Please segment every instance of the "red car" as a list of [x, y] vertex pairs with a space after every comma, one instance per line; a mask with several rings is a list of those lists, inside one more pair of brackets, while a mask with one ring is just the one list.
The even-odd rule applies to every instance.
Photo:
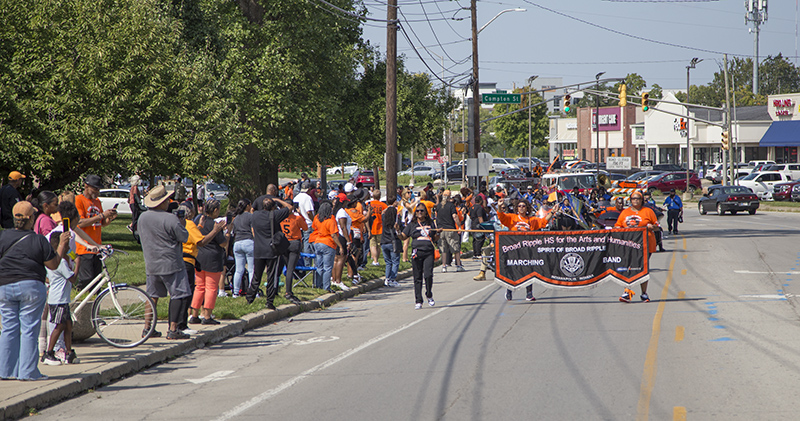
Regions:
[[794, 186], [800, 185], [800, 181], [792, 181], [788, 182], [778, 183], [773, 186], [773, 192], [772, 196], [774, 200], [779, 201], [787, 200], [791, 201], [791, 197], [792, 191]]
[[356, 183], [361, 182], [364, 187], [372, 187], [375, 185], [375, 181], [374, 172], [371, 170], [362, 170], [359, 174], [355, 181]]
[[[682, 171], [680, 172], [667, 172], [654, 177], [647, 181], [646, 186], [647, 191], [652, 192], [655, 190], [659, 190], [663, 193], [669, 192], [672, 189], [683, 191], [686, 191], [686, 172]], [[689, 191], [693, 193], [696, 190], [701, 190], [701, 182], [696, 173], [690, 171], [689, 186]]]

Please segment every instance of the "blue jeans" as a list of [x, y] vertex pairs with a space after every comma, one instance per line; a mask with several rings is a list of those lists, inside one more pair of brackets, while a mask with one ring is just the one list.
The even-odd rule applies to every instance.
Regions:
[[0, 286], [0, 317], [2, 317], [2, 334], [0, 334], [0, 378], [5, 379], [15, 378], [19, 380], [31, 380], [43, 377], [38, 368], [39, 351], [38, 346], [38, 339], [42, 315], [47, 297], [47, 291], [44, 283], [36, 280], [25, 280], [6, 285]]
[[243, 240], [236, 241], [233, 246], [233, 250], [235, 261], [235, 271], [233, 281], [234, 282], [233, 289], [235, 295], [241, 290], [241, 284], [246, 262], [249, 276], [248, 287], [252, 282], [254, 274], [254, 241], [250, 239]]
[[387, 244], [381, 244], [381, 249], [383, 253], [386, 268], [385, 271], [385, 280], [396, 280], [399, 269], [400, 261], [400, 256], [402, 252], [402, 246], [399, 250], [395, 251], [395, 245], [391, 243]]
[[315, 287], [330, 290], [333, 266], [336, 253], [335, 249], [328, 246], [322, 243], [314, 243], [314, 247], [316, 251], [316, 268]]

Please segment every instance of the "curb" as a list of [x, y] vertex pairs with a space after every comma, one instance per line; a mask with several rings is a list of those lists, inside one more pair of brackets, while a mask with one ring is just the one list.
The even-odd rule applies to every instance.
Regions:
[[[156, 349], [152, 353], [136, 356], [132, 360], [105, 364], [97, 373], [79, 374], [77, 378], [64, 379], [16, 396], [3, 402], [0, 408], [0, 419], [15, 419], [27, 416], [29, 409], [41, 409], [138, 372], [155, 365], [183, 355], [210, 344], [214, 344], [239, 335], [246, 331], [252, 330], [301, 313], [326, 307], [336, 303], [376, 289], [384, 286], [383, 277], [363, 282], [349, 290], [325, 294], [310, 301], [305, 301], [300, 304], [283, 304], [275, 310], [262, 310], [246, 315], [241, 319], [181, 342], [170, 343], [162, 349]], [[397, 279], [405, 279], [412, 276], [412, 268], [398, 273]]]

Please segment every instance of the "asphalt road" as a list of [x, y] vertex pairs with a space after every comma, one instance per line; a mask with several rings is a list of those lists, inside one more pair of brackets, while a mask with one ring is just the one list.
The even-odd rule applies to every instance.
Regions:
[[469, 261], [467, 273], [435, 273], [435, 306], [414, 310], [412, 282], [406, 280], [399, 289], [383, 288], [320, 311], [309, 312], [193, 353], [42, 411], [36, 420], [243, 419], [412, 420], [423, 419], [478, 420], [499, 419], [594, 420], [738, 419], [797, 420], [800, 376], [800, 334], [796, 292], [800, 290], [800, 215], [777, 213], [718, 217], [715, 213], [700, 217], [696, 209], [687, 209], [681, 234], [665, 239], [666, 252], [651, 257], [650, 303], [619, 303], [620, 286], [609, 284], [582, 291], [549, 290], [536, 286], [536, 303], [524, 302], [524, 291], [517, 291], [512, 302], [505, 301], [502, 288], [491, 282], [473, 282], [477, 264]]

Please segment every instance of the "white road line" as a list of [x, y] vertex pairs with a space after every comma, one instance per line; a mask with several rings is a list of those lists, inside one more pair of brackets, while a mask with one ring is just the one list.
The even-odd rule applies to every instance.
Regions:
[[770, 274], [785, 275], [800, 275], [800, 272], [795, 271], [785, 272], [760, 271], [737, 270], [736, 270], [734, 270], [734, 273], [741, 274]]
[[322, 363], [303, 372], [297, 376], [281, 384], [258, 395], [230, 410], [221, 415], [216, 421], [226, 421], [234, 418], [245, 411], [260, 403], [273, 397], [319, 371], [329, 367], [379, 342], [418, 324], [439, 314], [451, 307], [460, 303], [472, 296], [492, 287], [497, 287], [492, 283], [457, 300], [442, 308], [414, 321], [401, 326], [395, 329], [375, 337]]
[[[222, 380], [234, 372], [235, 371], [218, 371], [203, 378], [199, 379], [185, 379], [188, 381], [195, 384], [199, 384], [208, 382], [212, 382]], [[228, 377], [229, 378], [234, 378], [238, 376]]]
[[783, 299], [790, 298], [794, 297], [794, 294], [766, 294], [764, 295], [739, 295], [740, 298], [753, 298], [774, 299]]

